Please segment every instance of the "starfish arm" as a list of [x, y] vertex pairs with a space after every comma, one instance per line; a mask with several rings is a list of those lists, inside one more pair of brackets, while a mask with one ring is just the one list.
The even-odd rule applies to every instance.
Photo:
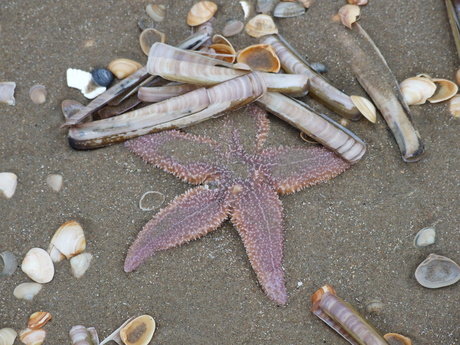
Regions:
[[150, 221], [146, 224], [130, 248], [127, 255], [124, 266], [125, 272], [129, 272], [134, 270], [147, 259], [152, 256], [158, 251], [167, 249], [178, 246], [205, 235], [216, 228], [226, 219], [229, 212], [229, 203], [227, 200], [228, 193], [224, 190], [220, 189], [215, 189], [211, 190], [200, 186], [185, 193], [175, 198], [172, 203], [162, 210]]
[[144, 136], [127, 142], [125, 146], [130, 150], [141, 157], [146, 161], [190, 183], [202, 183], [206, 180], [210, 180], [214, 179], [221, 173], [216, 161], [217, 152], [216, 154], [217, 143], [209, 138], [187, 134], [179, 131], [171, 130]]
[[287, 293], [284, 278], [284, 272], [282, 267], [283, 251], [283, 233], [282, 206], [277, 194], [270, 186], [260, 180], [256, 181], [249, 186], [245, 186], [235, 195], [235, 199], [233, 203], [232, 222], [237, 229], [242, 239], [252, 266], [264, 290], [268, 296], [278, 304], [282, 305], [287, 302]]
[[268, 174], [273, 186], [279, 194], [293, 193], [303, 188], [332, 178], [338, 175], [351, 166], [345, 161], [328, 149], [321, 147], [311, 147], [307, 148], [301, 147], [281, 147], [274, 149], [272, 148], [263, 150], [257, 157], [257, 161], [268, 170]]

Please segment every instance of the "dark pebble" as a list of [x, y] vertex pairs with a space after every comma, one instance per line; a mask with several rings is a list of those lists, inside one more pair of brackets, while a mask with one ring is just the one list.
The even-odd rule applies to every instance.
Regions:
[[112, 83], [114, 79], [114, 75], [108, 70], [104, 68], [99, 68], [92, 71], [92, 76], [93, 80], [97, 85], [107, 87]]

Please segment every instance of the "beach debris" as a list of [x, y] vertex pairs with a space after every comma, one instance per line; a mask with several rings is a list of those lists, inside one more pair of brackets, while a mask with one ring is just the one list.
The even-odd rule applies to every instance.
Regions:
[[319, 62], [314, 62], [310, 64], [310, 66], [313, 70], [322, 75], [326, 74], [328, 70], [326, 66], [323, 64]]
[[287, 18], [299, 16], [304, 14], [306, 10], [304, 6], [301, 3], [297, 2], [279, 2], [274, 9], [273, 15], [274, 17], [283, 18]]
[[106, 89], [105, 87], [99, 86], [93, 81], [92, 74], [88, 72], [82, 70], [69, 68], [66, 72], [67, 85], [70, 87], [75, 88], [81, 91], [84, 96], [89, 99], [95, 98], [104, 92]]
[[244, 0], [239, 2], [242, 8], [244, 14], [244, 18], [245, 20], [250, 17], [253, 11], [252, 3], [251, 3], [248, 1]]
[[366, 311], [370, 313], [379, 313], [384, 307], [384, 305], [381, 301], [377, 299], [372, 299], [366, 303]]
[[28, 275], [31, 279], [38, 283], [48, 283], [53, 279], [54, 275], [54, 265], [49, 254], [45, 250], [41, 248], [31, 248], [25, 256], [22, 262], [21, 267], [22, 271]]
[[70, 340], [71, 338], [72, 345], [99, 345], [99, 338], [96, 330], [94, 327], [90, 327], [86, 328], [85, 326], [81, 325], [76, 325], [71, 328], [69, 332]]
[[17, 333], [14, 329], [7, 327], [0, 329], [0, 345], [13, 345], [15, 340], [17, 336]]
[[10, 198], [14, 195], [17, 185], [17, 175], [13, 173], [9, 172], [1, 172], [0, 175], [0, 190], [6, 198]]
[[234, 36], [240, 33], [244, 28], [244, 24], [242, 21], [235, 19], [232, 18], [227, 20], [224, 27], [222, 31], [222, 35], [226, 37], [229, 37]]
[[312, 297], [312, 307], [311, 311], [340, 335], [350, 343], [356, 345], [361, 344], [384, 345], [388, 345], [384, 338], [377, 332], [373, 326], [368, 323], [357, 311], [339, 297], [337, 295], [334, 289], [329, 285], [325, 285], [315, 292]]
[[0, 271], [0, 277], [3, 276], [10, 276], [16, 271], [17, 267], [17, 261], [16, 257], [12, 252], [8, 251], [3, 251], [0, 255], [3, 261], [3, 269], [1, 273]]
[[415, 247], [425, 247], [430, 245], [434, 243], [435, 241], [436, 232], [434, 228], [432, 227], [428, 227], [420, 230], [416, 235], [414, 239], [413, 243]]
[[240, 51], [237, 57], [237, 63], [243, 63], [249, 66], [252, 70], [256, 70], [264, 72], [271, 72], [276, 73], [280, 70], [281, 66], [280, 61], [275, 52], [272, 46], [268, 44], [258, 44], [254, 45], [251, 45]]
[[157, 42], [166, 43], [166, 38], [165, 34], [153, 28], [149, 28], [144, 30], [143, 30], [141, 34], [140, 35], [139, 40], [142, 51], [148, 56], [149, 54], [150, 49], [153, 44]]
[[377, 117], [376, 113], [376, 109], [373, 103], [366, 98], [359, 96], [353, 95], [349, 97], [353, 103], [363, 116], [372, 123], [376, 123]]
[[80, 224], [76, 221], [72, 221], [64, 222], [57, 230], [53, 236], [51, 240], [49, 245], [48, 252], [54, 262], [57, 262], [65, 258], [69, 259], [81, 253], [85, 250], [86, 246], [86, 241], [83, 229]]
[[114, 79], [114, 76], [112, 72], [105, 68], [96, 68], [91, 72], [92, 78], [95, 84], [100, 86], [103, 87], [109, 87], [112, 83]]
[[431, 103], [437, 103], [448, 100], [458, 93], [458, 86], [453, 82], [449, 80], [445, 79], [436, 78], [432, 78], [432, 81], [437, 85], [435, 93], [427, 100]]
[[419, 284], [425, 287], [432, 289], [450, 286], [460, 280], [460, 266], [455, 262], [447, 257], [431, 253], [418, 267], [415, 272], [415, 277]]
[[75, 256], [70, 259], [70, 263], [72, 272], [75, 277], [77, 278], [81, 278], [85, 273], [89, 267], [93, 256], [92, 254], [86, 252]]
[[20, 331], [18, 335], [21, 342], [27, 345], [40, 345], [43, 343], [46, 336], [46, 331], [43, 329], [33, 329], [27, 328], [25, 329]]
[[40, 292], [43, 286], [41, 284], [33, 282], [25, 282], [27, 283], [22, 283], [15, 287], [13, 294], [16, 298], [20, 299], [31, 300]]
[[458, 94], [456, 95], [450, 99], [449, 106], [449, 110], [451, 114], [454, 118], [460, 118], [460, 94]]
[[405, 101], [409, 105], [417, 105], [424, 104], [428, 98], [432, 97], [436, 90], [436, 86], [434, 82], [430, 78], [423, 76], [417, 76], [415, 77], [407, 78], [400, 83], [400, 88]]
[[343, 25], [344, 25], [350, 29], [352, 29], [351, 25], [357, 21], [360, 15], [360, 6], [348, 4], [343, 6], [339, 9], [338, 15]]
[[56, 174], [51, 174], [47, 176], [46, 181], [46, 182], [50, 188], [51, 187], [55, 192], [59, 192], [62, 189], [63, 185], [63, 179], [62, 175]]
[[156, 22], [162, 22], [164, 19], [166, 15], [166, 9], [165, 5], [161, 4], [148, 4], [146, 7], [146, 14]]
[[133, 60], [122, 58], [118, 59], [116, 59], [110, 62], [107, 68], [110, 71], [114, 74], [117, 79], [123, 79], [131, 75], [140, 70], [143, 66], [139, 63]]
[[46, 325], [51, 319], [52, 317], [51, 313], [43, 311], [39, 311], [32, 314], [31, 314], [28, 321], [27, 326], [30, 329], [39, 329]]
[[149, 315], [142, 315], [132, 320], [125, 326], [120, 330], [120, 336], [122, 341], [127, 345], [145, 345], [149, 344], [153, 336], [156, 327], [154, 319]]
[[14, 106], [16, 104], [14, 96], [15, 86], [16, 88], [16, 83], [14, 82], [0, 82], [0, 103], [4, 103], [8, 105], [12, 105]]
[[[79, 112], [79, 111], [85, 107], [84, 105], [79, 102], [72, 100], [63, 100], [61, 104], [61, 109], [65, 119], [67, 120], [68, 119], [72, 116]], [[90, 118], [88, 118], [84, 120], [90, 120]]]
[[389, 345], [412, 345], [412, 343], [411, 339], [400, 334], [396, 333], [388, 333], [383, 336], [386, 341], [387, 341]]
[[214, 2], [208, 1], [202, 1], [193, 5], [189, 11], [187, 15], [187, 24], [190, 26], [197, 26], [202, 24], [206, 22], [213, 17], [217, 10], [217, 6]]
[[[165, 196], [163, 193], [156, 191], [146, 191], [141, 197], [139, 201], [139, 208], [144, 211], [150, 211], [155, 209], [161, 206], [165, 200]], [[154, 195], [156, 200], [153, 201], [155, 202], [150, 201], [150, 204], [153, 204], [153, 206], [147, 207], [144, 206], [144, 199], [150, 195]]]
[[32, 86], [29, 91], [29, 96], [33, 103], [37, 105], [42, 104], [46, 102], [47, 92], [46, 87], [43, 85], [38, 84]]
[[[278, 34], [278, 29], [275, 24], [271, 16], [264, 14], [259, 14], [248, 21], [245, 26], [245, 32], [250, 36], [255, 38], [259, 38], [263, 36], [274, 34]], [[261, 42], [264, 43], [266, 42]]]

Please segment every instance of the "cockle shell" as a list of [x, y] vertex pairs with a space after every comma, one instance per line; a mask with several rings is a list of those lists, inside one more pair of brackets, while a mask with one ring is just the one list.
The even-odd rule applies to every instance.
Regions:
[[[85, 236], [83, 230], [81, 226], [78, 222], [74, 221], [69, 221], [61, 225], [58, 229], [53, 236], [48, 251], [51, 254], [52, 251], [56, 249], [61, 253], [68, 259], [79, 254], [85, 250], [86, 246], [86, 241]], [[53, 261], [58, 258], [53, 256]]]
[[239, 34], [244, 28], [244, 24], [242, 21], [234, 19], [228, 19], [226, 22], [224, 27], [222, 31], [222, 35], [226, 37], [230, 37]]
[[386, 341], [387, 341], [389, 345], [412, 345], [412, 341], [409, 338], [397, 333], [388, 333], [383, 336]]
[[456, 95], [450, 99], [449, 106], [449, 110], [451, 114], [454, 118], [460, 118], [460, 94], [458, 94]]
[[0, 175], [0, 190], [6, 198], [11, 198], [14, 194], [16, 189], [17, 183], [17, 175], [13, 173], [9, 172], [1, 172]]
[[190, 26], [197, 26], [204, 23], [213, 17], [217, 10], [217, 6], [214, 2], [208, 1], [202, 1], [192, 6], [187, 15], [187, 24]]
[[20, 284], [14, 289], [13, 294], [16, 298], [21, 299], [30, 300], [34, 298], [36, 294], [38, 294], [42, 288], [42, 285], [38, 283], [28, 282], [29, 283], [24, 283]]
[[339, 9], [338, 15], [343, 25], [344, 25], [350, 29], [352, 24], [357, 21], [360, 14], [360, 10], [359, 6], [355, 5], [348, 4], [343, 6]]
[[29, 96], [33, 103], [37, 105], [42, 104], [46, 102], [47, 92], [46, 87], [43, 85], [38, 84], [32, 86], [29, 91]]
[[415, 247], [424, 247], [433, 244], [435, 241], [436, 232], [434, 228], [428, 227], [430, 228], [425, 228], [419, 231], [415, 237], [413, 243]]
[[21, 265], [21, 269], [33, 280], [38, 283], [48, 283], [53, 279], [54, 275], [54, 265], [49, 254], [43, 249], [39, 248], [31, 248], [23, 260]]
[[254, 70], [266, 72], [272, 72], [276, 73], [280, 70], [281, 66], [280, 61], [274, 50], [272, 46], [268, 44], [258, 44], [247, 47], [238, 53], [237, 60], [238, 63], [243, 63], [249, 66]]
[[349, 97], [353, 103], [356, 107], [366, 119], [368, 119], [370, 122], [375, 123], [377, 118], [376, 115], [376, 109], [373, 103], [367, 99], [363, 97], [353, 95]]
[[166, 42], [166, 38], [165, 34], [157, 30], [152, 28], [148, 28], [148, 29], [143, 30], [141, 34], [140, 35], [139, 40], [142, 51], [148, 56], [149, 54], [150, 49], [153, 44], [157, 42], [165, 43]]
[[305, 11], [305, 7], [301, 4], [297, 2], [281, 2], [276, 5], [273, 14], [274, 17], [282, 18], [286, 18], [299, 16], [304, 14], [306, 10]]
[[4, 328], [0, 329], [0, 345], [13, 345], [15, 340], [17, 336], [17, 332], [13, 329], [8, 327], [6, 328]]
[[129, 59], [119, 58], [121, 59], [116, 59], [111, 62], [110, 63], [107, 68], [109, 70], [119, 79], [123, 79], [134, 73], [143, 67], [142, 66], [141, 64], [135, 61]]
[[49, 312], [41, 311], [37, 312], [34, 312], [34, 313], [30, 315], [27, 326], [30, 329], [39, 329], [43, 327], [47, 322], [51, 320], [52, 316]]
[[11, 275], [16, 271], [17, 267], [17, 261], [16, 257], [12, 252], [8, 251], [3, 251], [0, 255], [3, 261], [3, 269], [1, 273], [0, 271], [0, 277], [8, 275], [9, 276]]
[[435, 84], [437, 87], [436, 91], [434, 93], [431, 97], [427, 99], [430, 103], [438, 103], [449, 99], [453, 97], [458, 91], [458, 86], [453, 82], [449, 80], [436, 78], [432, 78], [434, 79], [431, 79]]
[[431, 289], [445, 287], [453, 284], [460, 280], [460, 266], [452, 260], [446, 257], [434, 254], [430, 254], [417, 268], [415, 272], [415, 279], [423, 286]]
[[271, 16], [263, 14], [261, 14], [254, 17], [248, 21], [245, 27], [245, 31], [249, 36], [257, 38], [267, 35], [274, 34], [278, 33], [278, 30]]
[[147, 345], [152, 338], [156, 327], [154, 319], [149, 315], [143, 315], [136, 318], [131, 321], [124, 327], [120, 331], [120, 336], [123, 342], [127, 345]]
[[73, 275], [77, 278], [78, 278], [82, 277], [89, 267], [91, 261], [93, 257], [93, 255], [89, 253], [82, 253], [76, 256], [75, 256], [70, 259], [70, 263]]
[[99, 338], [96, 330], [94, 327], [90, 327], [86, 328], [85, 326], [81, 325], [77, 325], [70, 328], [69, 335], [71, 339], [72, 345], [99, 345]]
[[408, 105], [417, 105], [424, 104], [428, 98], [432, 97], [436, 89], [435, 83], [428, 78], [424, 77], [416, 76], [418, 77], [413, 77], [403, 80], [400, 84], [400, 88], [402, 93], [405, 100]]
[[148, 4], [146, 7], [146, 12], [154, 21], [159, 22], [163, 21], [166, 15], [166, 9], [165, 5], [159, 4]]
[[46, 336], [46, 331], [43, 329], [37, 329], [33, 330], [28, 328], [19, 332], [19, 338], [24, 344], [29, 345], [40, 345], [43, 343]]
[[10, 105], [15, 105], [14, 90], [15, 92], [16, 83], [14, 82], [0, 82], [0, 103], [4, 103]]

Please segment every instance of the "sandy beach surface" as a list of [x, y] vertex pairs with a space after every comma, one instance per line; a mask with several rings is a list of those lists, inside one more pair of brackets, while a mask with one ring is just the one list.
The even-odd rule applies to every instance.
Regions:
[[[68, 144], [60, 103], [67, 98], [88, 103], [78, 90], [66, 87], [66, 68], [92, 69], [106, 66], [115, 58], [129, 58], [145, 64], [147, 60], [138, 43], [138, 21], [145, 17], [146, 0], [94, 1], [47, 0], [37, 1], [15, 0], [0, 3], [0, 80], [17, 82], [15, 106], [0, 105], [0, 171], [14, 172], [18, 177], [17, 191], [11, 199], [0, 198], [0, 251], [9, 250], [21, 261], [30, 248], [47, 248], [51, 237], [59, 226], [70, 219], [80, 222], [86, 234], [87, 251], [95, 255], [90, 268], [81, 279], [72, 276], [68, 260], [56, 264], [55, 276], [32, 301], [17, 300], [13, 295], [14, 287], [30, 280], [19, 268], [11, 277], [0, 277], [0, 327], [25, 328], [30, 313], [42, 310], [51, 312], [54, 318], [45, 328], [47, 332], [45, 344], [70, 344], [68, 330], [75, 325], [95, 326], [102, 340], [132, 315], [151, 314], [158, 324], [151, 344], [346, 344], [343, 340], [310, 312], [312, 292], [329, 283], [382, 333], [397, 332], [410, 337], [415, 345], [436, 344], [451, 345], [460, 344], [460, 284], [432, 291], [420, 286], [414, 278], [415, 268], [432, 252], [460, 262], [459, 172], [460, 168], [459, 138], [460, 122], [449, 114], [447, 103], [411, 106], [412, 115], [427, 150], [418, 163], [403, 163], [397, 146], [382, 117], [374, 125], [364, 119], [346, 126], [366, 142], [368, 149], [362, 160], [337, 178], [294, 194], [280, 197], [284, 207], [285, 247], [284, 266], [289, 299], [287, 305], [279, 307], [265, 296], [250, 265], [239, 235], [228, 221], [202, 239], [157, 255], [132, 273], [126, 274], [122, 267], [128, 248], [142, 227], [159, 210], [144, 212], [137, 203], [144, 192], [157, 191], [165, 195], [163, 207], [192, 186], [146, 163], [119, 144], [92, 151], [75, 151]], [[459, 61], [450, 29], [444, 2], [435, 0], [370, 1], [363, 9], [360, 22], [378, 46], [399, 81], [419, 73], [454, 80]], [[328, 67], [327, 77], [339, 88], [350, 94], [365, 96], [342, 53], [336, 37], [330, 32], [331, 18], [346, 1], [318, 0], [303, 16], [276, 20], [280, 33], [310, 61], [320, 61]], [[166, 34], [168, 43], [175, 44], [191, 33], [185, 21], [187, 11], [195, 1], [163, 0], [167, 13], [166, 19], [155, 26]], [[270, 114], [271, 128], [267, 146], [306, 145], [295, 129]], [[239, 1], [217, 0], [216, 32], [220, 32], [228, 18], [244, 19]], [[434, 225], [437, 233], [435, 245], [416, 249], [411, 242], [418, 230]], [[222, 119], [214, 119], [187, 129], [191, 133], [218, 138]], [[35, 105], [29, 100], [28, 89], [36, 83], [45, 85], [49, 95], [43, 105]], [[45, 183], [48, 174], [61, 174], [65, 186], [58, 194]], [[238, 50], [257, 41], [242, 33], [230, 39]], [[337, 116], [306, 96], [306, 102], [338, 121]], [[369, 311], [371, 301], [382, 303], [378, 311]]]

